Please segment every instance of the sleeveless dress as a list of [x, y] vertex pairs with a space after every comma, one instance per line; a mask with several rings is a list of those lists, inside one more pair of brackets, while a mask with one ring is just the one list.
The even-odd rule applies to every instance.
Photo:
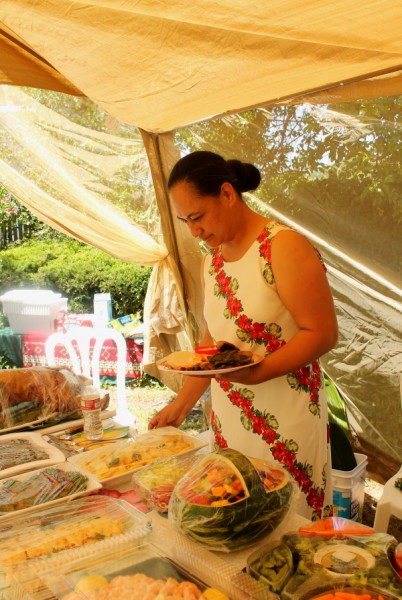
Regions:
[[[315, 361], [299, 370], [257, 385], [245, 386], [229, 382], [211, 381], [211, 443], [212, 447], [233, 448], [248, 456], [279, 463], [287, 469], [297, 483], [300, 490], [296, 511], [312, 521], [332, 514], [331, 468], [327, 403], [319, 362]], [[271, 267], [271, 242], [278, 232], [290, 228], [278, 223], [270, 222], [240, 260], [225, 263], [219, 248], [214, 248], [206, 258], [204, 265], [205, 298], [204, 315], [214, 341], [223, 340], [233, 343], [240, 349], [267, 356], [285, 344], [298, 330], [295, 321], [278, 296]]]

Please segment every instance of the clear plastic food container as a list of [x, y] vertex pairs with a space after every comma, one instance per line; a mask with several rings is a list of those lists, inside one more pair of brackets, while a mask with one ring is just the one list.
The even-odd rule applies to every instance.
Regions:
[[273, 593], [280, 593], [293, 574], [294, 570], [292, 553], [287, 545], [279, 541], [274, 541], [263, 546], [251, 554], [247, 560], [247, 572], [255, 579], [265, 584]]
[[[45, 570], [57, 569], [69, 562], [124, 546], [132, 548], [146, 543], [152, 529], [150, 519], [126, 503], [110, 497], [95, 495], [77, 499], [59, 506], [37, 512], [22, 519], [13, 519], [3, 520], [0, 524], [0, 571], [4, 581], [12, 585], [9, 598], [30, 597], [40, 598], [48, 596], [50, 592], [38, 578], [38, 572]], [[23, 590], [18, 584], [20, 578], [24, 583]]]
[[62, 503], [77, 497], [88, 495], [101, 488], [101, 484], [87, 471], [76, 465], [66, 462], [35, 470], [12, 477], [0, 480], [0, 524], [2, 519], [17, 515], [19, 519], [27, 513], [35, 511]]
[[68, 462], [80, 466], [88, 471], [101, 482], [104, 487], [113, 488], [130, 480], [134, 472], [160, 458], [194, 453], [201, 448], [207, 445], [207, 442], [193, 435], [188, 434], [171, 426], [149, 431], [132, 440], [123, 440], [112, 445], [89, 451], [83, 454], [68, 457]]
[[[162, 551], [150, 544], [135, 548], [123, 547], [67, 564], [58, 569], [41, 573], [40, 578], [56, 599], [68, 600], [80, 600], [87, 597], [90, 589], [92, 597], [103, 599], [112, 597], [119, 598], [126, 597], [132, 600], [154, 599], [169, 597], [179, 599], [197, 599], [200, 593], [208, 588], [207, 575], [205, 581], [193, 576], [179, 562], [171, 559]], [[220, 600], [229, 600], [228, 596], [222, 595]]]
[[158, 459], [147, 466], [142, 468], [135, 472], [132, 478], [132, 486], [146, 501], [149, 507], [165, 515], [168, 511], [168, 506], [171, 495], [175, 485], [180, 479], [194, 464], [200, 457], [195, 454], [185, 455]]

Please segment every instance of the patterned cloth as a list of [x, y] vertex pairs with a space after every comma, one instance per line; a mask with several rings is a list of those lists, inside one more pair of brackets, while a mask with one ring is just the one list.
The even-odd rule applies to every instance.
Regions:
[[[215, 446], [235, 448], [248, 456], [264, 459], [268, 462], [277, 461], [291, 473], [301, 491], [297, 508], [299, 514], [313, 520], [332, 514], [331, 468], [326, 397], [319, 362], [315, 361], [295, 372], [257, 385], [249, 386], [212, 380], [211, 388], [212, 400], [211, 423]], [[214, 340], [227, 340], [243, 350], [250, 350], [255, 354], [268, 355], [283, 346], [297, 331], [297, 324], [278, 296], [271, 267], [271, 241], [278, 232], [288, 228], [278, 223], [269, 223], [242, 258], [232, 262], [225, 262], [219, 248], [215, 248], [205, 262], [204, 270], [205, 292], [205, 317]]]
[[[22, 337], [22, 358], [24, 367], [47, 366], [45, 351], [45, 344], [48, 334], [24, 334]], [[126, 360], [126, 378], [141, 378], [143, 374], [142, 365], [142, 348], [130, 339], [125, 339], [127, 351]], [[115, 343], [111, 340], [106, 340], [102, 348], [100, 358], [100, 376], [105, 377], [112, 378], [116, 376], [117, 366], [117, 353]], [[72, 367], [72, 365], [69, 354], [64, 346], [58, 346], [56, 349], [56, 366], [61, 367]]]

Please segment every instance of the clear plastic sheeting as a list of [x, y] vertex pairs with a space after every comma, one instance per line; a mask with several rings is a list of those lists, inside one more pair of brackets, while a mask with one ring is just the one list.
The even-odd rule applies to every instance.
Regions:
[[200, 149], [218, 152], [226, 158], [237, 158], [256, 164], [262, 172], [262, 182], [256, 193], [247, 197], [247, 201], [259, 211], [291, 226], [305, 234], [320, 251], [326, 265], [336, 307], [340, 332], [337, 347], [322, 358], [322, 364], [345, 398], [351, 427], [359, 437], [398, 461], [402, 460], [402, 410], [400, 388], [402, 361], [402, 292], [400, 288], [402, 268], [402, 198], [402, 159], [400, 147], [401, 128], [400, 121], [402, 101], [400, 96], [364, 100], [336, 105], [278, 107], [263, 108], [217, 119], [213, 122], [197, 124], [177, 132], [176, 140], [186, 152]]

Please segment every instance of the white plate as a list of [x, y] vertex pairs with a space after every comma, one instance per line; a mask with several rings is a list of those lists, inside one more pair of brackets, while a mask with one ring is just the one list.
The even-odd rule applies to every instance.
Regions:
[[[52, 466], [61, 470], [68, 471], [75, 471], [85, 475], [88, 479], [87, 486], [85, 489], [70, 495], [33, 506], [9, 512], [1, 512], [1, 503], [0, 506], [0, 521], [4, 519], [17, 518], [21, 515], [24, 514], [37, 511], [37, 510], [53, 506], [65, 502], [67, 502], [74, 498], [88, 495], [95, 491], [99, 490], [102, 486], [99, 481], [94, 478], [92, 474], [77, 465], [73, 465], [66, 461], [63, 463], [59, 463]], [[38, 469], [13, 477], [13, 480], [18, 481], [24, 481], [43, 470], [44, 469]], [[4, 483], [4, 481], [0, 481], [0, 491]]]
[[265, 358], [262, 356], [257, 354], [253, 354], [253, 362], [243, 365], [233, 367], [221, 368], [213, 370], [189, 370], [173, 369], [168, 367], [161, 364], [161, 362], [165, 362], [166, 358], [160, 360], [157, 363], [158, 368], [162, 371], [166, 371], [168, 372], [182, 374], [190, 376], [204, 377], [205, 376], [210, 377], [218, 374], [229, 373], [246, 368], [246, 367], [250, 367], [260, 362]]
[[28, 471], [37, 470], [41, 468], [53, 465], [59, 462], [63, 462], [66, 458], [62, 451], [58, 449], [44, 440], [41, 434], [37, 432], [21, 432], [19, 433], [7, 434], [0, 437], [0, 455], [1, 453], [1, 444], [9, 440], [28, 440], [34, 446], [43, 451], [48, 455], [48, 459], [41, 459], [15, 465], [4, 469], [0, 469], [0, 480], [8, 477]]
[[[155, 443], [157, 443], [157, 436], [164, 435], [181, 434], [184, 439], [191, 441], [192, 447], [180, 453], [173, 455], [178, 456], [194, 453], [206, 446], [209, 442], [197, 436], [192, 436], [174, 427], [167, 426], [159, 429], [153, 429], [133, 440], [126, 440], [118, 441], [114, 444], [104, 446], [75, 455], [70, 456], [66, 459], [69, 463], [80, 466], [86, 471], [91, 472], [93, 477], [99, 479], [103, 486], [110, 489], [115, 489], [122, 484], [131, 480], [132, 474], [144, 466], [135, 467], [117, 475], [105, 478], [99, 477], [96, 473], [96, 464], [105, 460], [112, 452], [117, 453], [120, 448], [123, 452], [127, 445], [135, 443], [136, 439], [149, 436], [155, 436]], [[91, 462], [94, 466], [94, 470], [91, 469]]]

